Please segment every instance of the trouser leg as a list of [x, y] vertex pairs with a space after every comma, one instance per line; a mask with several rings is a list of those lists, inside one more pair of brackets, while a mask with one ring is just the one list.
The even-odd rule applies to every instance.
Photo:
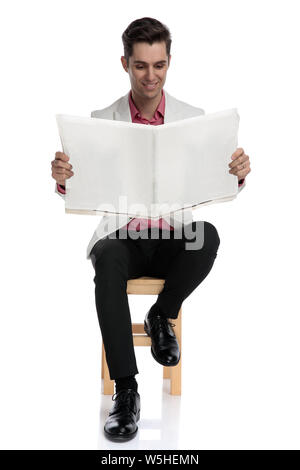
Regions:
[[95, 299], [98, 318], [106, 354], [107, 363], [111, 379], [119, 378], [137, 374], [138, 372], [134, 349], [132, 331], [132, 325], [127, 292], [127, 280], [133, 278], [142, 276], [144, 271], [143, 255], [133, 241], [128, 239], [112, 239], [106, 238], [96, 243], [91, 253], [91, 258], [95, 271], [94, 284], [95, 282]]
[[[197, 234], [197, 228], [196, 224], [204, 224], [202, 232], [204, 235], [204, 241], [202, 248], [193, 250], [186, 248], [186, 242], [191, 243], [191, 240], [186, 238], [183, 231], [181, 239], [162, 240], [153, 256], [151, 260], [151, 270], [149, 275], [157, 276], [165, 278], [165, 283], [164, 288], [157, 298], [157, 304], [168, 318], [177, 318], [179, 310], [183, 302], [207, 276], [212, 268], [215, 260], [220, 242], [220, 238], [216, 229], [211, 223], [203, 221], [192, 221], [192, 230]], [[198, 233], [202, 233], [198, 225]]]

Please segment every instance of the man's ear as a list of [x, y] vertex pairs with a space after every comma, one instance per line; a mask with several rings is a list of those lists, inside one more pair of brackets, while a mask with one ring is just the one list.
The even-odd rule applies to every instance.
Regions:
[[169, 56], [168, 63], [168, 68], [170, 66], [171, 58], [171, 53]]
[[123, 67], [126, 72], [128, 72], [127, 62], [125, 56], [121, 56], [121, 62]]

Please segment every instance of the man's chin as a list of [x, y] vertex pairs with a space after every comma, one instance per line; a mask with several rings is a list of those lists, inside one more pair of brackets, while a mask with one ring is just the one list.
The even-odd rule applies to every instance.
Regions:
[[144, 88], [143, 87], [142, 92], [143, 96], [148, 97], [149, 97], [153, 98], [157, 96], [161, 93], [161, 89], [162, 88], [158, 87], [153, 90], [148, 90]]

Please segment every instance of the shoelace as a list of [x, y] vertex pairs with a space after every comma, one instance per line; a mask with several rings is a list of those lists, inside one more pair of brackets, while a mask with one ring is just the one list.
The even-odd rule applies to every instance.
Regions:
[[120, 392], [115, 392], [112, 397], [112, 400], [115, 401], [116, 399], [116, 395], [119, 394], [118, 398], [122, 404], [123, 401], [124, 403], [128, 400], [130, 399], [130, 391], [133, 389], [125, 389], [123, 390], [118, 391]]
[[133, 390], [131, 389], [125, 389], [120, 391], [113, 394], [112, 399], [114, 401], [116, 400], [116, 396], [118, 393], [118, 405], [116, 409], [115, 408], [114, 413], [119, 412], [121, 409], [126, 408], [127, 410], [134, 411], [133, 406], [131, 402], [131, 396], [129, 390]]
[[168, 321], [167, 318], [163, 317], [160, 315], [157, 316], [152, 318], [151, 319], [151, 323], [153, 323], [153, 324], [152, 328], [156, 330], [161, 329], [161, 330], [165, 330], [168, 332], [169, 332], [168, 327], [168, 325], [172, 327], [173, 327], [177, 326], [175, 324]]

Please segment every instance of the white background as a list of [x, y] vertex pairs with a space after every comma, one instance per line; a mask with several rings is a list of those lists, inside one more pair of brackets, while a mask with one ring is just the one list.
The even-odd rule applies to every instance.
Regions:
[[[296, 1], [225, 1], [152, 2], [50, 1], [2, 1], [0, 14], [1, 54], [1, 186], [2, 216], [1, 265], [2, 271], [0, 344], [1, 350], [1, 403], [0, 446], [5, 449], [95, 449], [99, 448], [184, 449], [299, 449], [300, 390], [299, 373], [299, 188], [299, 26]], [[88, 116], [92, 110], [104, 108], [130, 90], [129, 78], [121, 65], [122, 46], [121, 35], [132, 20], [150, 15], [166, 24], [172, 33], [172, 60], [164, 89], [177, 98], [212, 113], [237, 106], [240, 116], [239, 144], [250, 157], [252, 170], [239, 197], [232, 202], [198, 209], [194, 214], [194, 220], [208, 220], [217, 227], [221, 241], [217, 258], [210, 274], [183, 304], [183, 388], [181, 398], [168, 395], [168, 382], [162, 383], [162, 369], [151, 357], [149, 348], [135, 348], [140, 372], [137, 377], [142, 405], [138, 437], [129, 443], [114, 445], [103, 438], [103, 425], [112, 402], [110, 397], [101, 395], [101, 339], [94, 299], [93, 266], [86, 258], [86, 247], [98, 222], [97, 217], [65, 215], [63, 200], [55, 193], [50, 164], [56, 151], [61, 149], [55, 119], [56, 112]], [[133, 321], [142, 321], [155, 297], [135, 298], [130, 299]]]

